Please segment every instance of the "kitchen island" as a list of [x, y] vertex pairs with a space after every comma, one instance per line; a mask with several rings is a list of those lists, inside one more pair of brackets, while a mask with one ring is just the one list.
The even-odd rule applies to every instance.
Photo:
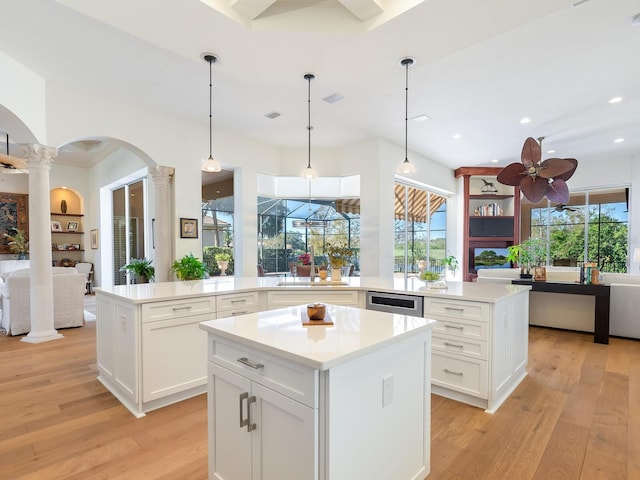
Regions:
[[307, 307], [299, 306], [203, 322], [200, 327], [208, 333], [209, 478], [224, 479], [276, 478], [284, 480], [325, 479], [423, 479], [429, 472], [431, 327], [436, 322], [427, 319], [327, 304], [327, 314], [334, 324], [302, 326]]
[[433, 392], [494, 412], [526, 375], [528, 331], [528, 286], [449, 282], [447, 290], [426, 289], [424, 283], [414, 278], [408, 280], [359, 277], [347, 277], [343, 286], [320, 281], [311, 286], [307, 279], [268, 277], [241, 278], [219, 277], [213, 279], [182, 282], [168, 282], [96, 288], [97, 344], [98, 380], [136, 416], [141, 418], [147, 412], [205, 392], [207, 383], [207, 336], [199, 327], [199, 322], [317, 302], [361, 308], [366, 307], [367, 292], [410, 294], [425, 299], [422, 316], [438, 320], [433, 332], [433, 361], [432, 376]]

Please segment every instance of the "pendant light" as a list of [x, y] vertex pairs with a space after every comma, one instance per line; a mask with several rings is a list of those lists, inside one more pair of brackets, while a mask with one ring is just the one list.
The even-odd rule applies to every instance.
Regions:
[[318, 176], [316, 171], [311, 165], [311, 131], [313, 127], [311, 125], [311, 118], [310, 107], [311, 103], [310, 98], [311, 80], [315, 79], [316, 75], [312, 73], [306, 73], [303, 77], [308, 83], [308, 124], [307, 128], [308, 132], [308, 160], [307, 167], [301, 172], [301, 176], [309, 180], [316, 178]]
[[202, 56], [203, 60], [209, 63], [209, 140], [209, 157], [201, 163], [201, 170], [207, 172], [220, 172], [222, 169], [220, 163], [212, 157], [212, 65], [218, 61], [218, 57], [211, 53], [203, 53]]
[[403, 174], [413, 174], [417, 171], [415, 167], [408, 159], [408, 69], [415, 63], [415, 59], [411, 57], [405, 57], [400, 60], [400, 66], [405, 67], [405, 160], [396, 168], [396, 173]]

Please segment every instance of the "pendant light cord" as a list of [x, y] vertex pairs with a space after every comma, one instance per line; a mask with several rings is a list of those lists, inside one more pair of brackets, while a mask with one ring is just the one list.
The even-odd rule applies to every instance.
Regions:
[[408, 162], [408, 71], [410, 62], [404, 62], [405, 66], [405, 162]]
[[311, 123], [311, 110], [310, 91], [311, 79], [314, 78], [310, 75], [307, 75], [308, 85], [308, 127], [307, 125], [308, 133], [308, 163], [307, 168], [311, 168], [310, 160], [311, 156], [311, 128], [312, 130]]
[[209, 158], [212, 158], [212, 70], [213, 58], [209, 58], [208, 61], [210, 67], [209, 96], [209, 132], [210, 140], [209, 144], [210, 148], [210, 153]]

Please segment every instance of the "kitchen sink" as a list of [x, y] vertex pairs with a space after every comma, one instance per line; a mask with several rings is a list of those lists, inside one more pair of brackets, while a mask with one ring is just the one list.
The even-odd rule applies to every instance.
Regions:
[[315, 286], [319, 287], [334, 286], [346, 286], [350, 283], [343, 281], [316, 281], [314, 282], [302, 280], [303, 281], [297, 280], [291, 280], [287, 281], [282, 281], [277, 284], [279, 286]]

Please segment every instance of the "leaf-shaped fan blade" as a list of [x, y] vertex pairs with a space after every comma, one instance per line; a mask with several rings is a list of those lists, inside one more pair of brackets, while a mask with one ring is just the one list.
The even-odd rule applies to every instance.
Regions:
[[568, 187], [565, 181], [556, 177], [552, 182], [548, 184], [548, 187], [546, 195], [549, 200], [555, 203], [564, 204], [568, 202], [570, 195]]
[[535, 179], [527, 175], [521, 179], [520, 188], [524, 196], [531, 202], [535, 204], [541, 201], [544, 197], [547, 191], [548, 187], [548, 183], [546, 179], [539, 178]]
[[567, 173], [573, 169], [574, 169], [574, 165], [569, 161], [565, 159], [556, 158], [552, 158], [546, 160], [541, 163], [540, 168], [538, 172], [538, 176], [545, 178], [555, 178]]
[[519, 186], [524, 174], [526, 173], [525, 167], [520, 163], [512, 163], [508, 165], [498, 173], [497, 177], [497, 181], [505, 185], [515, 186]]
[[571, 158], [565, 158], [567, 159], [562, 159], [569, 162], [573, 165], [572, 169], [565, 173], [555, 176], [554, 179], [560, 179], [566, 181], [572, 176], [576, 169], [578, 164], [578, 160]]
[[526, 168], [528, 168], [539, 163], [541, 159], [541, 146], [534, 138], [528, 137], [523, 146], [521, 157], [522, 163]]

